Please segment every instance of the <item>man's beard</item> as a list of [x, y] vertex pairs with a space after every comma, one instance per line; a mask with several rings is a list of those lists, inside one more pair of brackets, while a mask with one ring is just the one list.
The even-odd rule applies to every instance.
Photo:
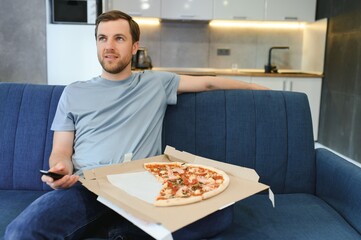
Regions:
[[130, 59], [126, 59], [117, 61], [118, 62], [114, 62], [111, 64], [108, 63], [104, 60], [106, 59], [99, 59], [99, 61], [103, 69], [107, 72], [113, 74], [117, 74], [121, 72], [130, 64], [131, 60], [131, 57]]

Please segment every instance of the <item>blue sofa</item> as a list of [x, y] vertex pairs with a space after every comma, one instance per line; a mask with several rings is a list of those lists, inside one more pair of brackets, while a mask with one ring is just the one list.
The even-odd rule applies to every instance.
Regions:
[[[275, 194], [276, 208], [272, 207], [267, 194], [261, 193], [238, 202], [234, 206], [234, 220], [232, 226], [224, 232], [211, 239], [278, 239], [318, 239], [322, 240], [361, 239], [361, 172], [360, 168], [325, 149], [314, 149], [310, 112], [306, 94], [275, 91], [257, 91], [235, 90], [185, 94], [180, 95], [176, 106], [169, 106], [164, 123], [163, 136], [163, 145], [170, 145], [178, 149], [209, 158], [255, 169], [260, 176], [260, 182], [269, 185]], [[52, 132], [49, 130], [63, 86], [34, 85], [30, 84], [0, 83], [0, 228], [1, 237], [8, 223], [32, 201], [50, 189], [40, 181], [39, 169], [47, 169], [49, 156], [52, 145]]]

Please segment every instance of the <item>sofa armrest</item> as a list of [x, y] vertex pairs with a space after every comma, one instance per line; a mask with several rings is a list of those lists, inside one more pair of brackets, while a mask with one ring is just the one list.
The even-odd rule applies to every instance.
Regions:
[[326, 149], [318, 148], [320, 149], [316, 149], [316, 195], [325, 201], [337, 211], [361, 234], [361, 168]]

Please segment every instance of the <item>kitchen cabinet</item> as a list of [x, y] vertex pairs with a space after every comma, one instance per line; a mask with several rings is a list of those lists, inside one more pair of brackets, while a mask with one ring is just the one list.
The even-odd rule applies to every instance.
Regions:
[[312, 118], [314, 139], [317, 140], [318, 135], [318, 131], [320, 108], [321, 96], [322, 78], [309, 78], [295, 77], [291, 78], [279, 77], [251, 77], [251, 82], [259, 84], [268, 87], [273, 90], [289, 91], [298, 92], [302, 92], [306, 94], [309, 101], [311, 114]]
[[214, 10], [213, 19], [226, 20], [264, 20], [265, 0], [214, 0]]
[[109, 3], [110, 4], [109, 8], [115, 10], [119, 10], [125, 12], [130, 15], [136, 17], [151, 17], [160, 18], [161, 6], [161, 0], [131, 0], [133, 1], [125, 0], [114, 0]]
[[316, 7], [316, 0], [266, 0], [266, 6], [265, 19], [269, 21], [285, 21], [283, 20], [290, 21], [315, 21]]
[[161, 18], [165, 19], [186, 20], [211, 20], [213, 16], [213, 2], [209, 0], [163, 0], [161, 6]]
[[320, 111], [321, 96], [322, 80], [321, 78], [292, 78], [291, 81], [289, 79], [289, 89], [290, 91], [299, 92], [303, 92], [307, 94], [310, 106], [311, 113], [314, 133], [314, 139], [317, 140], [318, 134], [319, 117]]

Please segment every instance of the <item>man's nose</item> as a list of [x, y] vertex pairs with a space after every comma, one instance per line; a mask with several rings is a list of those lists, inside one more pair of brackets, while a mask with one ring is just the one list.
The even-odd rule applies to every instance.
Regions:
[[116, 42], [112, 39], [110, 39], [106, 42], [105, 47], [108, 49], [114, 49], [115, 43]]

